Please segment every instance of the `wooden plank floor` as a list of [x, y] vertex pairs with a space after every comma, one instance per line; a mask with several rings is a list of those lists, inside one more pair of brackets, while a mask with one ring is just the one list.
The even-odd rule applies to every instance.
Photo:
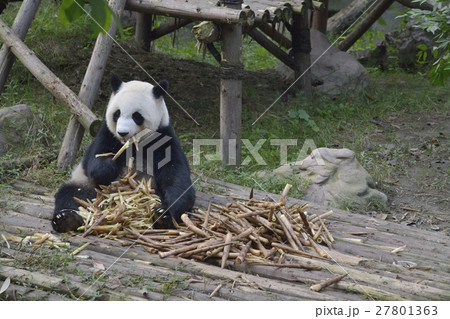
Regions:
[[[70, 243], [70, 249], [53, 249], [26, 246], [8, 239], [17, 236], [23, 237], [37, 233], [50, 233], [53, 199], [51, 190], [21, 181], [15, 181], [8, 190], [2, 190], [0, 195], [0, 281], [11, 278], [10, 286], [0, 299], [17, 300], [60, 300], [87, 299], [110, 300], [374, 300], [450, 300], [450, 258], [449, 237], [439, 232], [430, 232], [371, 217], [333, 209], [333, 215], [327, 218], [328, 227], [336, 240], [331, 251], [325, 247], [330, 259], [310, 259], [286, 254], [286, 263], [306, 263], [318, 266], [323, 270], [309, 271], [297, 268], [284, 268], [245, 264], [233, 265], [223, 269], [214, 264], [203, 263], [179, 258], [162, 258], [149, 253], [139, 246], [123, 247], [116, 241], [90, 236], [83, 238], [79, 236], [57, 235], [62, 241]], [[197, 206], [205, 208], [210, 201], [219, 204], [233, 202], [236, 197], [247, 198], [251, 189], [214, 180], [198, 179]], [[323, 280], [345, 272], [349, 275], [341, 281], [319, 292], [309, 291], [310, 286]], [[330, 209], [309, 203], [308, 213], [320, 214]], [[89, 246], [74, 258], [69, 252], [89, 241]], [[418, 267], [410, 269], [392, 264], [403, 261], [414, 262]], [[255, 190], [255, 198], [262, 198], [275, 195]], [[305, 203], [290, 197], [287, 204]], [[391, 253], [395, 248], [405, 246], [403, 252]]]

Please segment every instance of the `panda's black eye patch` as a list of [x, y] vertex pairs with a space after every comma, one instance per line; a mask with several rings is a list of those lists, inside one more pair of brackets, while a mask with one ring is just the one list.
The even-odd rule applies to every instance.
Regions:
[[117, 122], [121, 114], [120, 110], [118, 110], [114, 112], [113, 115], [113, 121], [116, 122]]
[[134, 121], [137, 125], [142, 125], [144, 123], [144, 119], [142, 115], [138, 112], [134, 112], [132, 115], [132, 117]]

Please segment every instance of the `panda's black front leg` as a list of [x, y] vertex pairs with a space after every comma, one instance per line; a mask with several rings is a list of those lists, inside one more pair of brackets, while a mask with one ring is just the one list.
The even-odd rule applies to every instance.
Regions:
[[87, 169], [87, 174], [90, 178], [94, 180], [97, 185], [109, 185], [113, 181], [117, 179], [120, 173], [121, 168], [119, 162], [111, 159], [113, 158], [102, 157], [98, 157], [93, 160], [90, 164]]
[[82, 217], [77, 213], [79, 205], [74, 199], [74, 197], [84, 200], [92, 199], [97, 195], [94, 188], [87, 186], [78, 185], [70, 183], [66, 183], [60, 187], [55, 195], [55, 207], [52, 222], [52, 226], [54, 230], [61, 233], [75, 230], [79, 227], [84, 224]]
[[158, 209], [158, 213], [163, 213], [162, 217], [165, 222], [167, 228], [174, 228], [173, 219], [179, 224], [181, 223], [181, 214], [190, 212], [194, 204], [195, 198], [195, 193], [192, 187], [182, 192], [179, 188], [169, 188], [164, 192], [160, 194], [156, 193], [160, 196], [161, 201], [161, 205]]

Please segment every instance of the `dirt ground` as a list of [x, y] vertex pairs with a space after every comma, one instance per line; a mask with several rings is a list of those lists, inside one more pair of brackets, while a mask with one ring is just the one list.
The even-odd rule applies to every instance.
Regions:
[[[418, 227], [450, 234], [450, 223], [449, 219], [450, 207], [450, 188], [449, 184], [450, 160], [449, 138], [450, 134], [450, 115], [448, 111], [440, 113], [425, 113], [393, 115], [388, 119], [378, 131], [376, 139], [384, 148], [383, 158], [392, 166], [390, 179], [383, 182], [380, 188], [389, 196], [389, 214], [388, 219], [414, 227]], [[385, 141], [385, 131], [395, 133], [395, 145]]]

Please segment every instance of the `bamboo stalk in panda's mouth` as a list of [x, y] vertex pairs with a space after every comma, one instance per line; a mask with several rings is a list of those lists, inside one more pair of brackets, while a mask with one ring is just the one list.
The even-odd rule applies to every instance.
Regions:
[[151, 130], [146, 128], [136, 134], [126, 141], [118, 151], [117, 153], [110, 153], [112, 152], [97, 154], [95, 155], [97, 159], [97, 157], [104, 157], [113, 156], [112, 160], [114, 161], [118, 159], [118, 157], [129, 148], [132, 142], [135, 146], [138, 151], [138, 146], [140, 141], [152, 134], [154, 132]]

